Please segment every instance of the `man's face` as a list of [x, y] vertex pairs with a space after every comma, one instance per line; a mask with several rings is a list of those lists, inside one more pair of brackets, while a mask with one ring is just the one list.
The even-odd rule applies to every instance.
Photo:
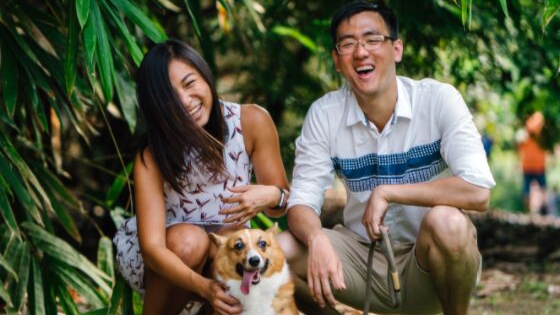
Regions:
[[341, 55], [334, 49], [332, 53], [337, 71], [341, 72], [349, 83], [359, 98], [369, 98], [378, 96], [388, 90], [395, 83], [396, 69], [396, 62], [400, 62], [402, 55], [403, 46], [400, 39], [393, 41], [387, 40], [374, 50], [367, 50], [363, 45], [365, 37], [372, 34], [390, 36], [389, 30], [382, 18], [378, 13], [370, 11], [365, 11], [357, 14], [339, 24], [337, 31], [337, 42], [348, 38], [352, 38], [359, 41], [353, 53]]

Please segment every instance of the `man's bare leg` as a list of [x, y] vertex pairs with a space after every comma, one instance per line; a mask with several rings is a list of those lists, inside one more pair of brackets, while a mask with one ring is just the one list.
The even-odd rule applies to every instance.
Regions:
[[449, 315], [460, 315], [467, 314], [471, 296], [474, 290], [480, 259], [476, 238], [476, 231], [466, 214], [454, 207], [438, 206], [430, 210], [423, 219], [416, 245], [416, 257], [421, 268], [430, 273], [439, 296], [444, 314]]
[[304, 245], [299, 242], [288, 230], [279, 234], [277, 237], [279, 243], [284, 252], [290, 268], [291, 274], [295, 284], [295, 297], [298, 310], [308, 315], [318, 314], [333, 315], [339, 315], [341, 314], [332, 307], [328, 305], [322, 308], [314, 301], [306, 281], [307, 275], [307, 251]]

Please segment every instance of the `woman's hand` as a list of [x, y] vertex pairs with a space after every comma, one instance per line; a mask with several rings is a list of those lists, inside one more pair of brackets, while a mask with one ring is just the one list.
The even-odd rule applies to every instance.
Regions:
[[274, 207], [278, 204], [280, 197], [280, 191], [276, 186], [264, 185], [249, 185], [245, 186], [241, 186], [228, 189], [235, 194], [230, 197], [222, 197], [222, 203], [233, 204], [237, 203], [237, 205], [230, 208], [221, 210], [219, 214], [226, 215], [230, 215], [222, 222], [227, 223], [244, 224], [260, 212], [266, 208]]
[[213, 309], [217, 314], [226, 315], [237, 315], [242, 313], [243, 309], [239, 301], [227, 293], [227, 287], [223, 284], [213, 280], [209, 280], [208, 286], [205, 291], [206, 291], [203, 297], [210, 303]]

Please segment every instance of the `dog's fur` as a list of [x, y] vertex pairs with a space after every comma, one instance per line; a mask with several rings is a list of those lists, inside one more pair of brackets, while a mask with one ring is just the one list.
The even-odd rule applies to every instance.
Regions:
[[277, 228], [276, 224], [271, 228], [265, 231], [254, 229], [245, 229], [237, 231], [225, 237], [211, 233], [210, 238], [218, 247], [213, 266], [214, 279], [226, 284], [229, 288], [229, 293], [241, 302], [244, 309], [242, 315], [290, 315], [298, 313], [293, 297], [294, 291], [294, 284], [291, 279], [287, 263], [283, 252], [276, 241], [275, 236]]

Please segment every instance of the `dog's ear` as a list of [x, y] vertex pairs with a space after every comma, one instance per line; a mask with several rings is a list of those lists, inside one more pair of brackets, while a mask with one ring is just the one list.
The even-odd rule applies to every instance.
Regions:
[[273, 226], [266, 230], [266, 233], [271, 234], [273, 236], [275, 236], [278, 232], [278, 223], [276, 222], [274, 222]]
[[209, 236], [212, 242], [219, 247], [225, 243], [227, 238], [214, 233], [209, 233]]

